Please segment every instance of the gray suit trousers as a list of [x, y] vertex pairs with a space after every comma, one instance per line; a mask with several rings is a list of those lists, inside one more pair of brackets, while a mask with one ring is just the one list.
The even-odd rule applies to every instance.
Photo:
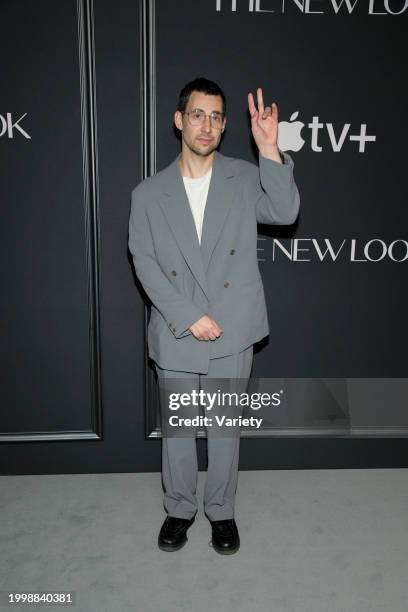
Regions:
[[[162, 437], [162, 477], [164, 489], [164, 506], [170, 516], [189, 519], [196, 514], [198, 507], [196, 492], [198, 469], [196, 441], [195, 436], [184, 437]], [[234, 518], [235, 499], [238, 477], [240, 436], [239, 432], [223, 437], [212, 435], [211, 427], [206, 427], [208, 463], [204, 495], [204, 511], [210, 521]], [[208, 373], [203, 374], [175, 371], [161, 368], [155, 363], [159, 387], [164, 385], [167, 378], [183, 379], [180, 383], [183, 393], [190, 387], [212, 392], [220, 388], [219, 379], [223, 379], [224, 388], [220, 391], [230, 391], [232, 385], [226, 379], [238, 379], [240, 392], [246, 392], [253, 361], [253, 344], [236, 354], [210, 359]], [[198, 406], [196, 411], [203, 411], [203, 407]]]

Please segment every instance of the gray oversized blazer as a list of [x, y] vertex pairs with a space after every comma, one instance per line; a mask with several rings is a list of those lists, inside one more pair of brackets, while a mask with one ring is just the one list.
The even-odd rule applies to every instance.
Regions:
[[[208, 359], [238, 353], [269, 334], [269, 328], [263, 286], [257, 259], [257, 222], [268, 224], [292, 224], [298, 216], [300, 199], [293, 172], [294, 162], [289, 154], [282, 153], [285, 164], [280, 164], [259, 154], [259, 167], [244, 160], [227, 157], [216, 151], [204, 216], [201, 245], [198, 240], [196, 229], [178, 163], [180, 155], [166, 168], [141, 182], [132, 192], [129, 225], [129, 248], [132, 253], [136, 274], [152, 303], [151, 315], [148, 328], [148, 354], [160, 367], [180, 371], [208, 373]], [[223, 329], [222, 336], [214, 341], [199, 341], [193, 335], [188, 328], [205, 314], [211, 315]]]

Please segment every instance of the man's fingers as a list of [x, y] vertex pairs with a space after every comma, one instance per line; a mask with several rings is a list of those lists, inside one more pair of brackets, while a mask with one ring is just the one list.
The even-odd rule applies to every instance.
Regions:
[[199, 337], [198, 339], [208, 341], [213, 341], [217, 339], [221, 334], [212, 330], [207, 329], [200, 332]]
[[258, 109], [260, 116], [263, 116], [264, 110], [264, 104], [263, 97], [263, 93], [261, 88], [258, 88], [257, 91]]
[[248, 101], [249, 111], [252, 119], [256, 111], [255, 105], [254, 103], [254, 99], [252, 93], [249, 93], [248, 96]]
[[254, 102], [254, 98], [251, 92], [248, 96], [249, 110], [251, 118], [252, 127], [255, 128], [257, 124], [259, 117], [259, 113], [255, 106]]
[[208, 328], [209, 330], [217, 335], [221, 333], [223, 331], [216, 321], [215, 319], [211, 318], [211, 323], [209, 328]]
[[198, 322], [190, 328], [195, 338], [199, 340], [215, 340], [221, 335], [223, 331], [218, 325], [211, 317], [207, 317], [203, 322]]
[[207, 331], [206, 339], [213, 341], [217, 339], [220, 335], [220, 334], [221, 333], [213, 328], [208, 330]]

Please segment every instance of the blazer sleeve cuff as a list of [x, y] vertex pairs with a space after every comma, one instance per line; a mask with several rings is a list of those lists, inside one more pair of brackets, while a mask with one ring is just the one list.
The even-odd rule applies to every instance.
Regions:
[[181, 317], [180, 315], [177, 316], [173, 316], [171, 321], [168, 322], [168, 326], [174, 335], [176, 339], [182, 338], [191, 334], [189, 327], [206, 314], [192, 304], [188, 307], [188, 312], [183, 312]]
[[257, 219], [259, 223], [274, 224], [293, 224], [298, 215], [300, 200], [298, 189], [295, 183], [293, 174], [294, 162], [292, 158], [289, 154], [279, 151], [284, 160], [283, 164], [264, 157], [259, 151], [259, 166], [260, 182], [264, 192], [257, 201], [256, 207]]

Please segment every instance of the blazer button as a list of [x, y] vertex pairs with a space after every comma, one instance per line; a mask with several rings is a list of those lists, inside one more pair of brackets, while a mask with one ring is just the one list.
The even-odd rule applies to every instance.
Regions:
[[224, 284], [224, 287], [227, 288], [229, 287], [229, 283], [227, 280]]
[[233, 249], [230, 250], [230, 255], [233, 255], [235, 252], [235, 250]]
[[174, 277], [175, 276], [177, 275], [177, 272], [174, 270], [172, 270], [171, 273]]

